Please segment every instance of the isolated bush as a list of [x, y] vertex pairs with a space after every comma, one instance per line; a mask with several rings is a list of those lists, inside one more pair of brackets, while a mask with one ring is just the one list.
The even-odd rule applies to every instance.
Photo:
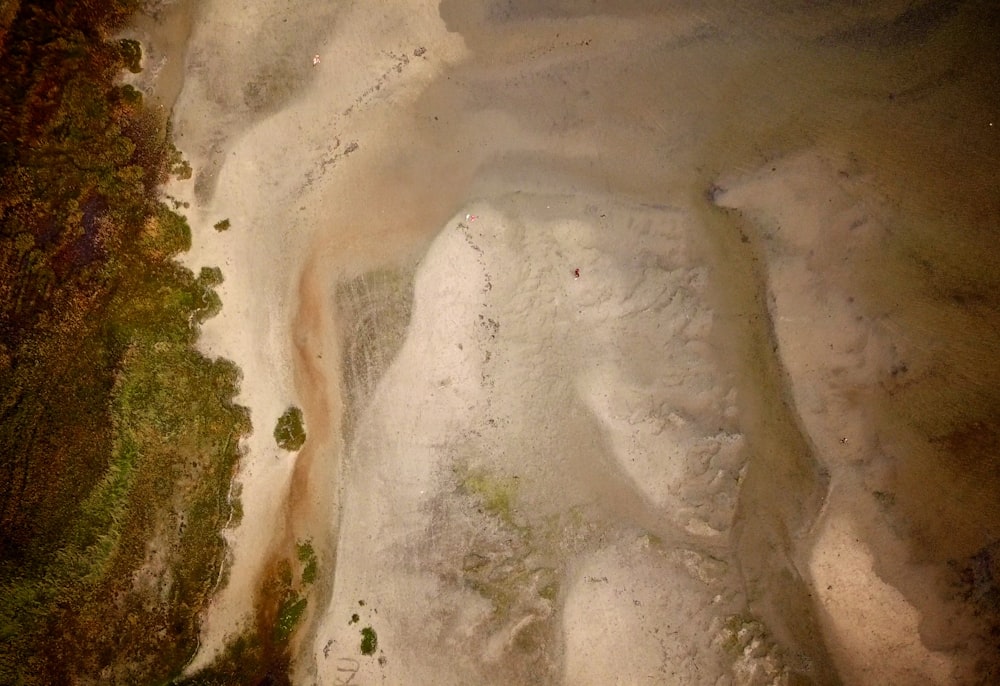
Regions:
[[275, 439], [279, 447], [285, 450], [292, 451], [298, 451], [306, 440], [306, 434], [303, 425], [303, 415], [301, 409], [291, 405], [281, 416], [278, 420], [274, 432]]

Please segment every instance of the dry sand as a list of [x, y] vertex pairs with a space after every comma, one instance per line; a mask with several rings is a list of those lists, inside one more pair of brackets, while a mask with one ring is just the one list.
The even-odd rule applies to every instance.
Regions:
[[[996, 343], [996, 265], [983, 227], [996, 218], [997, 127], [988, 127], [995, 61], [969, 58], [990, 44], [971, 29], [998, 21], [985, 3], [832, 5], [608, 2], [514, 2], [248, 3], [238, 8], [218, 0], [193, 7], [173, 131], [197, 176], [168, 190], [188, 203], [195, 244], [186, 262], [223, 268], [223, 311], [204, 327], [201, 347], [238, 363], [254, 427], [238, 480], [245, 518], [228, 533], [233, 565], [203, 622], [202, 647], [190, 670], [206, 665], [250, 619], [263, 567], [271, 555], [309, 537], [320, 554], [322, 572], [294, 649], [295, 683], [868, 683], [973, 683], [984, 673], [986, 616], [964, 600], [997, 593], [988, 573], [963, 590], [962, 575], [998, 538], [994, 443], [947, 439], [990, 421], [997, 361], [976, 351]], [[289, 403], [303, 406], [310, 440], [295, 456], [276, 448], [270, 429]], [[376, 654], [359, 654], [362, 627], [378, 631]], [[931, 258], [935, 283], [964, 301], [921, 290]], [[976, 363], [941, 359], [951, 341]], [[934, 226], [956, 232], [957, 243], [940, 241]]]

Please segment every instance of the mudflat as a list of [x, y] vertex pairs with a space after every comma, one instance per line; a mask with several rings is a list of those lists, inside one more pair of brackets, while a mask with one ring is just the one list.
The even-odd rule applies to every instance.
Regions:
[[[237, 482], [245, 516], [227, 535], [233, 555], [227, 578], [203, 622], [201, 649], [189, 671], [209, 664], [248, 624], [269, 562], [308, 539], [317, 552], [319, 573], [291, 647], [294, 683], [522, 684], [691, 683], [986, 683], [997, 671], [1000, 337], [1000, 258], [996, 246], [1000, 146], [998, 14], [990, 2], [787, 3], [393, 0], [377, 3], [256, 2], [241, 8], [209, 0], [181, 10], [186, 38], [159, 66], [183, 62], [183, 80], [172, 111], [174, 137], [196, 175], [167, 189], [186, 209], [195, 234], [189, 264], [222, 267], [222, 313], [204, 325], [202, 349], [234, 360], [244, 372], [241, 395], [255, 426]], [[295, 454], [278, 449], [270, 431], [289, 404], [303, 408], [308, 439]], [[155, 26], [146, 58], [158, 58]]]

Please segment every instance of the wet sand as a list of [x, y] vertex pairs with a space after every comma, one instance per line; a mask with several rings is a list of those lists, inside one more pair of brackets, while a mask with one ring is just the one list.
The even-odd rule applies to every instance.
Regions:
[[[168, 192], [189, 202], [194, 244], [188, 263], [221, 266], [223, 312], [205, 326], [201, 347], [238, 363], [255, 429], [239, 479], [245, 518], [228, 536], [234, 555], [229, 577], [204, 620], [202, 649], [191, 668], [206, 664], [248, 620], [267, 560], [309, 537], [320, 554], [321, 576], [294, 648], [295, 683], [338, 683], [355, 671], [358, 683], [987, 683], [995, 662], [997, 540], [1000, 261], [993, 241], [1000, 211], [997, 15], [987, 2], [910, 4], [676, 3], [459, 2], [447, 0], [322, 8], [303, 2], [257, 4], [238, 14], [218, 1], [194, 7], [173, 123], [176, 141], [196, 171]], [[309, 440], [295, 456], [278, 450], [270, 433], [278, 416], [291, 402], [304, 408]], [[379, 634], [376, 654], [360, 655], [360, 628]]]

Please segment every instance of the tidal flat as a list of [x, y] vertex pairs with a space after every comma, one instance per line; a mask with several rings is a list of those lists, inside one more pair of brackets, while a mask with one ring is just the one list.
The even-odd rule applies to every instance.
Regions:
[[[125, 34], [143, 45], [144, 69], [128, 81], [168, 111], [171, 135], [194, 174], [169, 181], [164, 192], [185, 214], [193, 235], [185, 266], [218, 268], [218, 313], [200, 323], [197, 346], [205, 357], [230, 359], [242, 372], [235, 402], [247, 408], [253, 430], [243, 437], [234, 484], [242, 514], [226, 531], [227, 573], [199, 618], [197, 650], [183, 672], [189, 683], [225, 683], [236, 676], [299, 684], [987, 684], [1000, 680], [1000, 248], [1000, 11], [989, 0], [884, 0], [877, 2], [566, 0], [394, 0], [316, 5], [302, 0], [163, 2], [152, 3]], [[277, 445], [272, 427], [293, 407], [296, 440]]]

